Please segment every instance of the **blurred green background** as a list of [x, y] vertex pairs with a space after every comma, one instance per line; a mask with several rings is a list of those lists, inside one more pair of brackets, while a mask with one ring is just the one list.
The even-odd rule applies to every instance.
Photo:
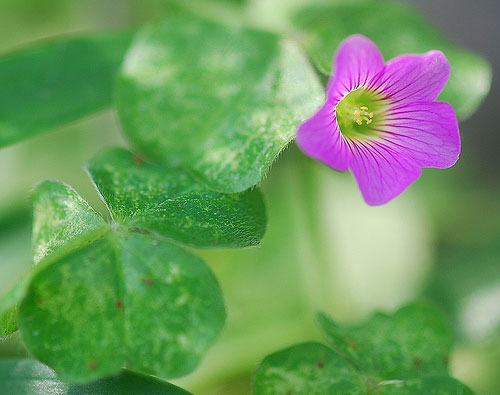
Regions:
[[[249, 393], [252, 373], [264, 355], [300, 341], [320, 338], [314, 322], [314, 312], [321, 308], [338, 320], [350, 322], [363, 318], [375, 309], [391, 310], [418, 297], [434, 301], [448, 314], [456, 335], [456, 344], [451, 360], [452, 374], [469, 385], [479, 394], [500, 394], [500, 206], [497, 115], [500, 104], [500, 88], [497, 77], [500, 60], [496, 42], [491, 38], [499, 35], [497, 2], [487, 0], [471, 2], [464, 0], [433, 1], [413, 0], [414, 4], [454, 41], [486, 57], [493, 64], [494, 80], [491, 93], [480, 110], [461, 125], [463, 152], [460, 160], [454, 168], [445, 171], [425, 170], [422, 178], [404, 194], [385, 206], [372, 209], [364, 204], [351, 175], [334, 172], [302, 155], [293, 145], [282, 156], [263, 185], [269, 212], [268, 231], [261, 248], [202, 252], [219, 277], [225, 295], [229, 316], [225, 331], [197, 371], [175, 383], [198, 394], [240, 394]], [[36, 184], [46, 178], [60, 179], [72, 185], [98, 209], [103, 207], [81, 165], [104, 147], [125, 145], [115, 113], [110, 110], [0, 151], [0, 296], [4, 295], [31, 266], [29, 193]], [[81, 0], [0, 0], [0, 54], [31, 41], [65, 33], [98, 31], [137, 26], [159, 19], [168, 11], [168, 2], [157, 0]], [[248, 0], [245, 6], [250, 14], [264, 11], [268, 19], [258, 21], [264, 25], [280, 24], [282, 12], [308, 0]], [[0, 357], [24, 355], [25, 351], [16, 334], [0, 344]]]

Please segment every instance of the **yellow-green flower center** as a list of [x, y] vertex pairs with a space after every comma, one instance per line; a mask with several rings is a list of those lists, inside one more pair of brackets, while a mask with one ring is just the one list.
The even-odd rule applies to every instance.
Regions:
[[384, 114], [387, 103], [376, 94], [363, 88], [361, 88], [351, 92], [340, 101], [336, 108], [336, 116], [338, 124], [342, 133], [346, 137], [351, 137], [374, 136], [378, 134], [377, 129], [384, 117]]

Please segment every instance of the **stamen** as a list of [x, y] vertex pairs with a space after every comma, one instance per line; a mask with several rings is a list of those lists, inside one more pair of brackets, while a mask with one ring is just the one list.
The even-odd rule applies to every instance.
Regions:
[[359, 109], [354, 110], [353, 114], [357, 118], [354, 120], [356, 124], [361, 126], [363, 123], [363, 121], [365, 121], [367, 126], [373, 122], [374, 113], [372, 112], [368, 112], [368, 107], [366, 106], [360, 106]]

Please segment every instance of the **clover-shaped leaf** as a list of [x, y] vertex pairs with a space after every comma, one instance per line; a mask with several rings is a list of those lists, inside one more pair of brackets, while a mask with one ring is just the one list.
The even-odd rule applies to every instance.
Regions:
[[162, 377], [177, 377], [192, 371], [221, 330], [225, 319], [225, 309], [220, 288], [212, 272], [200, 258], [180, 246], [177, 242], [186, 242], [199, 247], [256, 245], [262, 237], [265, 227], [265, 212], [261, 194], [256, 190], [230, 195], [214, 192], [181, 171], [148, 164], [124, 149], [114, 149], [100, 155], [88, 164], [88, 171], [110, 211], [111, 222], [106, 222], [71, 186], [55, 181], [45, 181], [34, 191], [34, 249], [38, 265], [28, 277], [0, 301], [0, 313], [6, 314], [20, 302], [17, 320], [24, 343], [33, 355], [54, 369], [63, 380], [70, 382], [83, 382], [115, 374], [125, 365], [129, 368]]
[[45, 131], [55, 128], [84, 117], [111, 105], [113, 101], [113, 83], [131, 40], [131, 33], [121, 32], [94, 36], [68, 37], [56, 39], [47, 42], [37, 43], [0, 57], [0, 148], [23, 140]]
[[222, 192], [241, 192], [261, 181], [278, 155], [294, 137], [297, 126], [319, 106], [324, 96], [315, 72], [296, 44], [271, 33], [222, 24], [178, 13], [171, 15], [164, 21], [139, 33], [126, 57], [117, 88], [117, 108], [126, 135], [141, 153], [159, 162], [186, 167], [210, 186]]
[[58, 380], [54, 372], [46, 366], [33, 360], [24, 359], [0, 360], [0, 393], [5, 394], [28, 395], [100, 395], [104, 394], [111, 395], [135, 395], [141, 393], [146, 393], [152, 395], [186, 395], [190, 393], [167, 382], [148, 376], [142, 375], [126, 370], [122, 371], [120, 375], [114, 378], [102, 379], [90, 384], [80, 385], [69, 385]]
[[304, 343], [270, 355], [262, 363], [257, 371], [255, 379], [255, 395], [282, 393], [291, 395], [310, 394], [324, 395], [331, 394], [472, 394], [466, 386], [449, 376], [446, 366], [446, 359], [451, 343], [450, 331], [442, 315], [431, 306], [417, 304], [404, 307], [391, 316], [379, 313], [372, 316], [364, 325], [353, 327], [339, 325], [323, 314], [318, 315], [319, 323], [332, 348], [318, 343]]
[[382, 1], [365, 0], [331, 5], [313, 5], [299, 10], [293, 19], [294, 25], [301, 31], [304, 48], [320, 70], [327, 75], [331, 72], [333, 55], [340, 42], [351, 34], [360, 33], [372, 39], [381, 50], [386, 60], [402, 54], [411, 53], [421, 53], [436, 49], [443, 51], [451, 63], [452, 69], [449, 81], [439, 99], [452, 105], [460, 119], [465, 119], [474, 113], [488, 92], [491, 81], [491, 68], [483, 58], [452, 45], [426, 21], [424, 17], [412, 6], [392, 1]]

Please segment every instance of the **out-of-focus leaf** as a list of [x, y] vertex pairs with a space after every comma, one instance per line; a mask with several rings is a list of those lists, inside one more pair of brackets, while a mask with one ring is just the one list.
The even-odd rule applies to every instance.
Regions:
[[76, 37], [62, 38], [36, 44], [2, 56], [0, 62], [0, 148], [23, 140], [37, 134], [79, 119], [108, 106], [112, 104], [114, 79], [130, 43], [131, 33], [114, 33], [92, 37]]
[[[34, 261], [38, 262], [43, 258], [47, 256], [76, 237], [86, 234], [105, 225], [103, 218], [83, 199], [79, 195], [71, 186], [60, 182], [46, 181], [38, 185], [32, 197], [33, 205], [33, 234], [32, 239], [34, 250]], [[85, 245], [89, 240], [84, 238], [81, 242]]]
[[[500, 235], [488, 234], [481, 243], [474, 242], [469, 245], [459, 242], [442, 242], [440, 246], [437, 260], [439, 264], [431, 280], [426, 295], [444, 308], [451, 318], [456, 335], [463, 340], [471, 340], [477, 343], [483, 343], [492, 339], [500, 331], [500, 310], [498, 301], [500, 300]], [[491, 240], [487, 240], [488, 236]]]
[[412, 6], [392, 1], [370, 1], [345, 2], [337, 5], [318, 5], [305, 8], [297, 12], [294, 19], [295, 26], [303, 32], [303, 45], [318, 68], [326, 74], [330, 74], [334, 52], [341, 41], [351, 34], [361, 33], [373, 40], [381, 50], [386, 60], [402, 54], [411, 53], [421, 53], [436, 49], [442, 50], [450, 61], [452, 68], [450, 79], [439, 100], [449, 102], [454, 108], [460, 119], [465, 119], [474, 113], [488, 92], [491, 81], [491, 70], [489, 64], [479, 56], [458, 48], [450, 43], [426, 21], [424, 17]]
[[[255, 395], [296, 394], [362, 394], [362, 379], [357, 370], [348, 362], [339, 355], [321, 343], [303, 343], [268, 356], [258, 368], [255, 378]], [[358, 392], [352, 391], [358, 387]]]
[[87, 169], [115, 220], [131, 229], [146, 229], [196, 247], [244, 247], [258, 244], [264, 235], [266, 224], [265, 206], [260, 191], [256, 189], [237, 194], [224, 194], [213, 191], [195, 181], [193, 177], [181, 170], [162, 167], [145, 162], [140, 158], [123, 149], [114, 149], [103, 153], [88, 164]]
[[451, 345], [451, 330], [443, 314], [433, 307], [426, 305], [411, 305], [402, 308], [391, 316], [381, 313], [374, 314], [364, 325], [355, 327], [338, 325], [324, 314], [318, 314], [318, 322], [327, 339], [334, 349], [342, 354], [365, 372], [378, 376], [382, 379], [389, 380], [396, 378], [419, 377], [425, 375], [447, 374], [447, 360]]
[[192, 16], [177, 15], [169, 18], [160, 24], [141, 32], [128, 52], [118, 84], [117, 105], [125, 133], [140, 152], [160, 162], [188, 168], [211, 187], [223, 192], [240, 192], [258, 183], [264, 178], [275, 159], [293, 138], [298, 125], [318, 107], [324, 95], [316, 75], [305, 57], [294, 43], [282, 40], [274, 34], [211, 22]]
[[[18, 315], [18, 322], [25, 345], [32, 354], [52, 367], [67, 382], [82, 382], [117, 374], [125, 362], [130, 368], [163, 377], [176, 377], [186, 374], [195, 368], [201, 358], [221, 330], [225, 320], [225, 310], [220, 288], [213, 274], [200, 258], [172, 243], [117, 222], [70, 239], [67, 244], [40, 261], [28, 281], [14, 296], [24, 295]], [[79, 223], [82, 214], [94, 213], [76, 192], [62, 183], [46, 182], [35, 191], [35, 195], [54, 216], [34, 220], [41, 227], [48, 226], [55, 217], [54, 228], [65, 229], [75, 220]], [[58, 211], [67, 212], [69, 207], [80, 215], [62, 215]], [[153, 337], [143, 335], [154, 332]], [[39, 238], [45, 244], [46, 238]]]
[[93, 383], [85, 385], [68, 385], [58, 380], [54, 372], [46, 366], [34, 360], [1, 360], [0, 365], [0, 393], [5, 394], [29, 395], [133, 395], [145, 393], [152, 395], [184, 395], [189, 393], [167, 382], [151, 377], [125, 370], [117, 377], [99, 380]]
[[255, 382], [255, 395], [280, 393], [307, 394], [381, 394], [473, 394], [466, 386], [449, 376], [446, 367], [446, 356], [450, 347], [450, 334], [443, 316], [432, 307], [423, 305], [410, 305], [399, 310], [392, 316], [377, 313], [362, 326], [349, 328], [340, 326], [324, 315], [319, 315], [320, 326], [332, 346], [333, 350], [320, 344], [310, 343], [299, 345], [271, 355], [264, 360], [257, 371]]
[[422, 394], [437, 395], [472, 395], [473, 393], [468, 387], [459, 381], [451, 377], [435, 376], [437, 377], [425, 377], [416, 379], [402, 380], [397, 380], [379, 383], [372, 393], [376, 395], [418, 395]]

